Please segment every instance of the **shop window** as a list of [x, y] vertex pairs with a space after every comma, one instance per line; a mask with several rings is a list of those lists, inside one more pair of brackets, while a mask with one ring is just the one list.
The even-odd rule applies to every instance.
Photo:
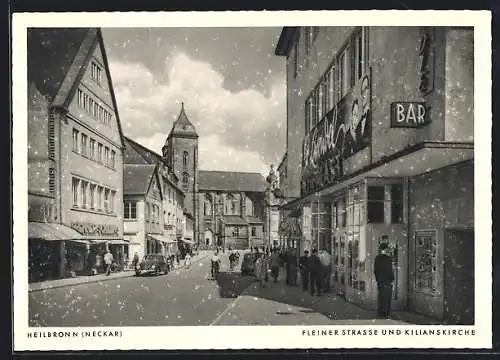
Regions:
[[384, 223], [384, 197], [385, 195], [384, 186], [368, 186], [368, 194], [367, 219], [368, 223]]
[[185, 172], [182, 175], [182, 183], [184, 187], [187, 187], [188, 186], [189, 178], [189, 174]]
[[403, 184], [390, 184], [391, 198], [391, 223], [403, 223]]
[[415, 247], [416, 251], [415, 255], [416, 257], [415, 261], [416, 267], [415, 271], [416, 277], [416, 289], [425, 292], [436, 293], [438, 290], [437, 278], [438, 280], [438, 247], [436, 231], [428, 230], [430, 231], [415, 231]]

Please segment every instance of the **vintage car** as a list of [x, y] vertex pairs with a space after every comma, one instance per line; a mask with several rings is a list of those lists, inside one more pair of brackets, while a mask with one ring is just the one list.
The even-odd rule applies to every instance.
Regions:
[[246, 253], [243, 257], [243, 259], [241, 265], [241, 274], [244, 275], [253, 275], [255, 271], [255, 262], [257, 258], [255, 253]]
[[168, 272], [168, 265], [167, 260], [165, 256], [160, 254], [146, 254], [143, 259], [135, 270], [137, 276], [145, 274], [154, 274], [152, 275], [167, 274]]

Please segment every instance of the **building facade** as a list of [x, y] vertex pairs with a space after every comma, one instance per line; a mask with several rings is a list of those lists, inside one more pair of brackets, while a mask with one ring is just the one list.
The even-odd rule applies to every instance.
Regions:
[[217, 246], [228, 248], [244, 249], [257, 246], [261, 247], [266, 245], [264, 233], [266, 181], [261, 174], [255, 173], [212, 171], [199, 170], [199, 183], [198, 202], [200, 206], [198, 213], [200, 214], [199, 227], [204, 240], [199, 245], [206, 248]]
[[106, 55], [100, 29], [29, 29], [28, 37], [28, 157], [30, 264], [30, 281], [71, 276], [88, 271], [87, 266], [109, 249], [113, 252], [116, 258], [120, 258], [124, 246], [122, 209], [123, 201], [123, 138]]
[[427, 27], [285, 27], [282, 31], [276, 50], [277, 55], [286, 57], [287, 95], [287, 149], [284, 188], [285, 204], [282, 208], [281, 230], [296, 228], [302, 232], [300, 239], [293, 242], [301, 255], [305, 249], [315, 248], [328, 251], [332, 258], [331, 282], [334, 289], [349, 301], [370, 308], [376, 308], [377, 293], [373, 267], [379, 244], [388, 243], [392, 252], [395, 276], [393, 307], [422, 313], [452, 323], [471, 324], [474, 320], [474, 236], [473, 43], [473, 28]]
[[164, 228], [163, 217], [163, 194], [160, 177], [157, 165], [149, 164], [124, 164], [124, 237], [130, 244], [126, 249], [126, 253], [127, 259], [132, 259], [136, 252], [141, 260], [145, 254], [167, 254], [169, 244], [162, 236]]
[[[193, 241], [186, 238], [184, 233], [186, 212], [188, 214], [184, 206], [184, 194], [182, 190], [178, 185], [178, 179], [173, 171], [167, 164], [166, 160], [160, 155], [141, 145], [126, 136], [125, 139], [126, 143], [124, 160], [127, 166], [132, 165], [154, 166], [157, 170], [159, 186], [161, 190], [162, 197], [161, 204], [162, 209], [160, 213], [162, 232], [154, 234], [154, 239], [161, 243], [162, 253], [166, 254], [174, 254], [179, 248], [179, 243], [185, 241]], [[144, 187], [148, 185], [146, 178], [142, 178], [140, 186]], [[127, 187], [126, 181], [129, 180], [124, 179], [124, 186]], [[132, 177], [130, 181], [135, 181]]]

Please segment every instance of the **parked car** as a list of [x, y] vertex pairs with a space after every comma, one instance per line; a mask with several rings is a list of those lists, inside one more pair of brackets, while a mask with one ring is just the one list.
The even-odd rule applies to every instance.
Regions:
[[241, 274], [244, 275], [250, 275], [254, 274], [255, 270], [256, 253], [248, 253], [243, 256], [243, 259], [241, 265]]
[[164, 255], [158, 254], [147, 254], [140, 263], [138, 268], [136, 270], [136, 275], [138, 276], [144, 274], [150, 274], [159, 275], [160, 273], [164, 274], [168, 274], [168, 266], [167, 261]]

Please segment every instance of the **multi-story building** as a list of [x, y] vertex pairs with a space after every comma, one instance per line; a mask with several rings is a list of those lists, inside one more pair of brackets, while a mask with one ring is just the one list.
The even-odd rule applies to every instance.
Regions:
[[106, 249], [111, 249], [117, 259], [121, 257], [123, 248], [122, 190], [123, 170], [122, 162], [123, 138], [107, 60], [100, 29], [58, 28], [28, 29], [28, 165], [30, 276], [31, 281], [74, 275], [85, 271], [88, 260], [92, 261]]
[[408, 309], [454, 323], [472, 323], [474, 318], [474, 116], [473, 47], [474, 33], [472, 28], [431, 27], [284, 27], [276, 49], [277, 55], [286, 57], [287, 97], [287, 155], [284, 184], [285, 198], [297, 198], [286, 203], [282, 210], [291, 211], [283, 221], [301, 225], [303, 240], [296, 244], [300, 251], [313, 247], [328, 251], [332, 257], [332, 286], [349, 301], [375, 309], [377, 291], [373, 268], [380, 242], [388, 243], [392, 252], [395, 276], [393, 302], [394, 309]]
[[198, 194], [200, 207], [198, 211], [200, 215], [199, 224], [200, 232], [204, 237], [200, 245], [207, 247], [215, 246], [240, 249], [258, 246], [266, 246], [264, 233], [265, 205], [265, 193], [267, 184], [263, 175], [256, 173], [213, 171], [207, 171], [199, 170], [199, 190]]
[[[185, 221], [185, 213], [189, 214], [184, 207], [184, 194], [182, 190], [178, 185], [178, 178], [172, 170], [167, 164], [165, 159], [160, 155], [141, 145], [129, 138], [125, 136], [126, 145], [125, 150], [124, 161], [126, 165], [141, 165], [156, 166], [162, 196], [161, 213], [160, 211], [162, 231], [153, 235], [154, 239], [162, 243], [162, 250], [165, 254], [174, 253], [183, 245], [178, 242], [185, 242], [192, 243], [193, 240], [186, 237], [184, 233]], [[147, 239], [141, 238], [142, 244], [147, 244]], [[150, 183], [145, 183], [145, 178], [141, 186], [146, 186]], [[124, 186], [128, 187], [124, 178]]]

